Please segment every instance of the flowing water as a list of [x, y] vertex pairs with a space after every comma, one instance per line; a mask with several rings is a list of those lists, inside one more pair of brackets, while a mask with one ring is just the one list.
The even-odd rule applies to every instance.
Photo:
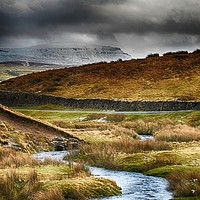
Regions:
[[143, 141], [149, 139], [150, 139], [154, 140], [154, 136], [150, 135], [140, 135], [140, 139]]
[[[151, 176], [146, 176], [140, 173], [129, 172], [121, 171], [108, 170], [103, 168], [91, 167], [90, 166], [91, 173], [95, 176], [107, 178], [115, 181], [122, 189], [122, 195], [102, 198], [98, 198], [98, 200], [153, 200], [168, 200], [172, 198], [173, 197], [172, 193], [167, 190], [168, 184], [168, 183], [165, 179]], [[62, 160], [64, 156], [68, 154], [70, 152], [64, 151], [57, 151], [55, 152], [44, 152], [33, 155], [33, 157], [38, 158], [36, 159], [42, 160], [46, 157], [50, 157], [58, 160]]]

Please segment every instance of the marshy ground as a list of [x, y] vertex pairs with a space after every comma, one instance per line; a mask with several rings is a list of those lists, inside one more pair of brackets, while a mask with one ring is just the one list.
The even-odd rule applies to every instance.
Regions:
[[[51, 112], [45, 112], [45, 109], [65, 110], [69, 108], [56, 107], [49, 105], [45, 105], [40, 107], [21, 108], [21, 112], [27, 115], [32, 116], [51, 123], [62, 128], [71, 134], [90, 143], [80, 146], [80, 153], [73, 157], [74, 160], [91, 165], [113, 169], [129, 171], [141, 172], [147, 175], [159, 176], [167, 178], [170, 183], [171, 190], [173, 190], [175, 197], [191, 197], [198, 198], [200, 195], [200, 154], [200, 111], [195, 111], [170, 113], [152, 114], [98, 114], [85, 112], [77, 113]], [[150, 135], [154, 136], [154, 140], [140, 141], [140, 135]], [[16, 109], [20, 111], [20, 107]]]

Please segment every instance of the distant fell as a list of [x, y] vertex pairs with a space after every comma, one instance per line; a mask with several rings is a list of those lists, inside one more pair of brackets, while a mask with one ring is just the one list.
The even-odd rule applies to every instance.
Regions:
[[105, 98], [116, 99], [139, 100], [184, 100], [200, 101], [200, 54], [198, 51], [194, 53], [189, 53], [183, 52], [166, 54], [165, 56], [150, 56], [145, 59], [135, 59], [127, 61], [120, 61], [108, 63], [104, 62], [73, 68], [68, 68], [53, 70], [31, 74], [2, 82], [0, 85], [0, 90], [27, 92], [41, 93], [67, 97], [82, 98]]
[[0, 48], [0, 62], [10, 62], [23, 61], [27, 63], [28, 66], [30, 62], [34, 63], [49, 64], [63, 66], [77, 66], [85, 64], [101, 62], [102, 61], [115, 61], [119, 59], [126, 60], [131, 59], [130, 55], [124, 52], [118, 47], [106, 46], [92, 45], [86, 46], [61, 44], [55, 43], [57, 44], [50, 44], [34, 46], [23, 48]]

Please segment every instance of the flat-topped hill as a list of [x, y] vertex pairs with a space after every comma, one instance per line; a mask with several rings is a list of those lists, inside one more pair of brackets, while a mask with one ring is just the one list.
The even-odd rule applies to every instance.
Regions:
[[68, 68], [52, 70], [27, 75], [5, 81], [0, 84], [0, 90], [27, 92], [41, 93], [67, 97], [82, 98], [110, 98], [136, 100], [170, 100], [174, 99], [187, 100], [200, 100], [200, 53], [198, 51], [194, 53], [182, 53], [180, 52], [158, 57], [159, 56], [150, 56], [145, 59], [135, 59], [127, 61], [120, 61], [108, 63], [103, 62], [96, 64], [92, 64], [79, 67]]

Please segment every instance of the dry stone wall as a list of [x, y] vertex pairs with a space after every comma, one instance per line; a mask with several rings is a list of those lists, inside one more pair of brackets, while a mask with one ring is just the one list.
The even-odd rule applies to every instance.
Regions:
[[77, 108], [90, 108], [107, 110], [126, 111], [168, 111], [189, 110], [200, 110], [200, 102], [194, 101], [137, 101], [126, 101], [107, 99], [83, 99], [67, 98], [41, 94], [31, 93], [12, 92], [4, 91], [0, 91], [0, 104], [8, 106], [34, 106], [46, 104], [53, 104], [60, 105], [68, 107]]

